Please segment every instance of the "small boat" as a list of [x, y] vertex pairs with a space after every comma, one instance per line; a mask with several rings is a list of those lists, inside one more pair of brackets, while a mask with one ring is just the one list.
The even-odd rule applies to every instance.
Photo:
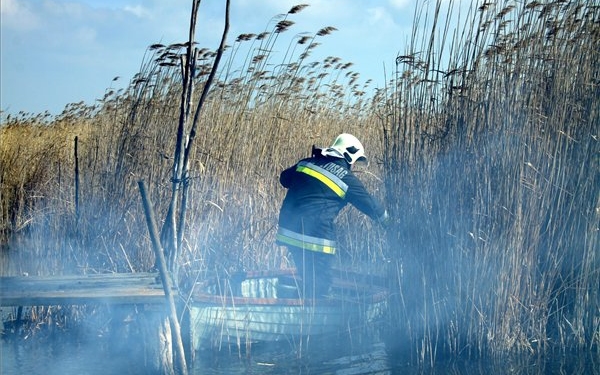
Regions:
[[313, 337], [340, 333], [366, 326], [383, 315], [387, 306], [388, 293], [384, 287], [375, 284], [372, 277], [349, 272], [336, 271], [329, 294], [323, 297], [312, 299], [303, 299], [299, 297], [297, 284], [301, 282], [292, 269], [257, 272], [249, 272], [229, 278], [211, 278], [195, 285], [190, 306], [190, 325], [192, 345], [195, 350], [220, 348], [224, 344], [247, 345], [260, 342], [294, 342], [303, 337]]

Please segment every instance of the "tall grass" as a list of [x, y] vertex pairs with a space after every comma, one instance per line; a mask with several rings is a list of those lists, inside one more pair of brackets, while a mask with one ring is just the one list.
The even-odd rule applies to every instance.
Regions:
[[[351, 132], [361, 138], [372, 161], [368, 169], [356, 170], [371, 191], [385, 201], [396, 221], [386, 232], [348, 208], [339, 217], [340, 262], [370, 272], [387, 272], [394, 297], [388, 323], [395, 335], [394, 348], [421, 362], [433, 362], [440, 354], [467, 355], [542, 352], [552, 347], [597, 349], [600, 338], [598, 230], [600, 199], [598, 112], [599, 83], [598, 44], [599, 3], [595, 1], [528, 3], [505, 1], [446, 14], [440, 0], [431, 9], [419, 8], [410, 46], [397, 60], [396, 70], [388, 85], [369, 96], [369, 80], [363, 84], [351, 64], [333, 56], [314, 62], [310, 55], [334, 28], [328, 27], [293, 37], [282, 58], [274, 52], [282, 34], [294, 29], [293, 18], [303, 7], [275, 16], [263, 32], [242, 34], [229, 46], [216, 82], [204, 106], [190, 168], [188, 226], [179, 258], [182, 288], [208, 271], [227, 273], [246, 269], [287, 267], [287, 252], [273, 244], [279, 205], [285, 192], [278, 184], [279, 171], [310, 153], [312, 144], [325, 146], [340, 132]], [[136, 182], [144, 178], [159, 218], [166, 214], [170, 195], [172, 158], [181, 97], [180, 60], [186, 44], [151, 45], [139, 71], [125, 91], [110, 92], [95, 106], [71, 105], [59, 117], [25, 116], [10, 119], [0, 127], [1, 235], [10, 264], [2, 268], [3, 274], [27, 272], [33, 274], [145, 271], [154, 265]], [[198, 49], [196, 79], [201, 86], [216, 54], [208, 49]], [[79, 214], [75, 215], [74, 136], [78, 136]]]
[[563, 348], [598, 348], [600, 323], [600, 264], [598, 235], [600, 186], [599, 151], [599, 85], [600, 69], [598, 48], [600, 15], [598, 2], [528, 2], [503, 1], [470, 6], [463, 28], [450, 33], [446, 27], [454, 15], [442, 13], [439, 1], [429, 18], [417, 16], [411, 46], [398, 58], [394, 84], [388, 88], [384, 110], [385, 166], [388, 200], [400, 221], [397, 232], [388, 232], [391, 241], [403, 244], [394, 250], [397, 258], [395, 273], [400, 287], [397, 315], [399, 332], [408, 341], [407, 348], [421, 361], [433, 361], [438, 353], [468, 354], [542, 352], [557, 343]]

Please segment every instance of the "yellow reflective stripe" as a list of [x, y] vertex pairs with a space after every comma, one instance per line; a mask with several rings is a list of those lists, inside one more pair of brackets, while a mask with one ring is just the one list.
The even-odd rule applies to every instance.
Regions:
[[[305, 165], [299, 164], [297, 168], [297, 171], [301, 172], [316, 178], [317, 179], [322, 182], [337, 194], [339, 197], [344, 198], [346, 194], [346, 190], [341, 187], [328, 176], [310, 167]], [[317, 167], [316, 165], [312, 167]]]
[[292, 246], [307, 250], [318, 252], [322, 252], [328, 254], [335, 254], [335, 248], [329, 246], [325, 246], [314, 244], [307, 243], [302, 241], [286, 237], [278, 234], [277, 238], [281, 243]]
[[328, 178], [322, 174], [314, 170], [307, 167], [299, 166], [297, 171], [299, 171], [316, 178], [327, 186], [336, 193], [339, 197], [345, 197], [345, 192], [341, 188]]
[[[322, 252], [328, 254], [335, 254], [336, 250], [335, 241], [331, 241], [322, 239], [318, 239], [314, 237], [298, 235], [297, 233], [293, 232], [280, 228], [280, 229], [276, 236], [277, 241], [283, 244], [292, 246], [312, 251], [318, 252]], [[310, 242], [306, 241], [312, 239], [323, 243]]]

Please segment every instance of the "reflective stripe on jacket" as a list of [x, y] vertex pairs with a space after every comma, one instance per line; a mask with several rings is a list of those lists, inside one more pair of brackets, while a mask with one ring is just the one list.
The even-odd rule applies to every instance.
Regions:
[[337, 176], [324, 168], [307, 161], [300, 161], [297, 165], [296, 170], [316, 178], [323, 183], [333, 191], [341, 198], [345, 198], [346, 192], [348, 188], [348, 185], [342, 181], [342, 179]]
[[325, 253], [328, 254], [335, 254], [336, 250], [336, 242], [325, 239], [310, 236], [283, 228], [279, 228], [277, 235], [277, 241], [281, 244], [296, 247], [302, 249]]

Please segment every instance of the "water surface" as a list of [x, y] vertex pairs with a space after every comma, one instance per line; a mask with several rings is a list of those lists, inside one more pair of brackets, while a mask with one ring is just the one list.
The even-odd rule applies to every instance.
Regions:
[[[393, 356], [382, 342], [353, 343], [351, 348], [348, 340], [332, 340], [324, 345], [309, 343], [307, 347], [286, 343], [264, 346], [253, 346], [250, 351], [234, 347], [224, 347], [219, 351], [207, 351], [196, 354], [190, 371], [190, 375], [223, 374], [329, 374], [346, 375], [369, 374], [428, 374], [503, 375], [538, 375], [561, 374], [577, 375], [600, 374], [599, 354], [570, 355], [564, 354], [554, 355], [543, 358], [526, 356], [509, 360], [493, 361], [458, 359], [437, 359], [433, 366], [419, 366]], [[117, 348], [109, 347], [107, 339], [99, 338], [93, 340], [69, 341], [62, 339], [33, 338], [1, 339], [0, 374], [5, 375], [65, 374], [82, 375], [127, 374], [148, 374], [144, 369], [144, 359], [139, 348], [142, 343], [122, 345]]]

